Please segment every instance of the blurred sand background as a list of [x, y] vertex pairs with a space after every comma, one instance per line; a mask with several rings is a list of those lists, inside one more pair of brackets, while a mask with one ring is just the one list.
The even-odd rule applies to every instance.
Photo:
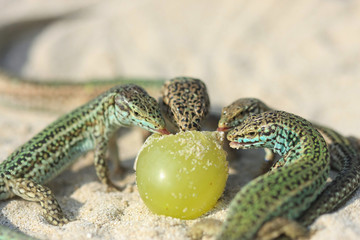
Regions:
[[[40, 79], [46, 81], [69, 79], [84, 81], [89, 78], [108, 78], [116, 76], [170, 78], [182, 75], [198, 77], [207, 84], [211, 99], [212, 111], [219, 112], [222, 107], [241, 97], [258, 97], [273, 107], [298, 114], [308, 119], [334, 128], [347, 135], [360, 136], [359, 120], [360, 80], [360, 2], [354, 0], [234, 1], [195, 0], [173, 1], [70, 1], [20, 0], [16, 1], [0, 0], [0, 68], [24, 77]], [[50, 226], [40, 215], [40, 206], [20, 199], [0, 202], [0, 223], [41, 239], [186, 239], [187, 228], [199, 220], [185, 221], [154, 215], [144, 206], [137, 192], [134, 173], [130, 170], [123, 176], [112, 176], [116, 184], [126, 187], [123, 192], [105, 193], [105, 187], [98, 182], [92, 163], [92, 155], [90, 154], [48, 185], [55, 193], [66, 214], [75, 220], [63, 227]], [[17, 147], [58, 117], [54, 114], [15, 109], [0, 105], [0, 160], [4, 159]], [[319, 230], [310, 239], [358, 239], [360, 235], [360, 191], [358, 191], [337, 212], [320, 217], [312, 227]], [[256, 175], [260, 168], [262, 151], [245, 151], [238, 160], [231, 163], [231, 175], [224, 195], [212, 212], [203, 216], [223, 220], [226, 214], [226, 206], [239, 188]], [[131, 168], [136, 153], [141, 145], [140, 132], [132, 132], [119, 139], [121, 157], [125, 165]]]

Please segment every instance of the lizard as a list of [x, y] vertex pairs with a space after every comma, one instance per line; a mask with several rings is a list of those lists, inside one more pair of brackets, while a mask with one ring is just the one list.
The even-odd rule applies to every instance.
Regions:
[[[65, 114], [73, 109], [86, 103], [111, 87], [123, 84], [135, 84], [144, 88], [151, 96], [159, 96], [161, 88], [165, 81], [164, 79], [160, 78], [149, 79], [145, 78], [125, 77], [118, 77], [107, 79], [102, 78], [98, 79], [90, 79], [85, 82], [75, 82], [71, 80], [51, 81], [41, 81], [37, 79], [25, 78], [18, 77], [0, 68], [0, 102], [3, 106], [12, 108], [43, 112], [58, 115]], [[126, 169], [120, 163], [118, 146], [116, 141], [118, 134], [114, 134], [109, 140], [109, 155], [115, 166], [115, 172], [120, 173]], [[149, 135], [146, 130], [141, 130], [144, 137]]]
[[210, 107], [210, 102], [205, 83], [199, 79], [188, 77], [179, 77], [168, 80], [162, 87], [162, 96], [159, 100], [160, 105], [166, 119], [174, 126], [181, 131], [200, 130], [202, 121], [207, 117]]
[[241, 189], [230, 203], [228, 213], [217, 239], [254, 239], [262, 225], [280, 217], [292, 220], [298, 218], [310, 205], [323, 190], [329, 174], [330, 157], [327, 145], [324, 139], [311, 123], [299, 116], [282, 111], [273, 110], [251, 115], [238, 126], [229, 131], [227, 137], [231, 147], [239, 149], [260, 148], [270, 148], [283, 157], [275, 163], [271, 171], [254, 179]]
[[164, 119], [161, 114], [159, 105], [154, 98], [148, 95], [146, 91], [137, 85], [129, 84], [114, 87], [82, 106], [63, 116], [48, 126], [29, 141], [20, 147], [0, 164], [0, 199], [3, 200], [18, 196], [26, 200], [39, 202], [42, 207], [45, 219], [51, 224], [61, 226], [69, 221], [62, 211], [51, 190], [42, 185], [56, 176], [74, 162], [78, 157], [86, 152], [95, 149], [94, 162], [97, 175], [101, 182], [107, 186], [109, 191], [116, 188], [108, 176], [107, 164], [104, 158], [107, 146], [107, 140], [119, 127], [138, 126], [152, 132], [163, 134], [169, 134], [165, 127]]
[[[316, 218], [325, 213], [332, 211], [348, 198], [360, 185], [360, 170], [358, 144], [358, 140], [352, 137], [345, 137], [333, 129], [317, 124], [313, 124], [323, 136], [328, 145], [330, 152], [330, 159], [331, 167], [339, 172], [339, 174], [304, 214], [301, 218], [297, 219], [300, 223], [306, 226], [310, 225]], [[240, 124], [250, 115], [272, 110], [272, 109], [259, 99], [253, 98], [240, 98], [222, 109], [222, 113], [218, 125], [218, 131], [226, 131]], [[266, 160], [272, 161], [274, 156], [272, 152], [267, 149]]]

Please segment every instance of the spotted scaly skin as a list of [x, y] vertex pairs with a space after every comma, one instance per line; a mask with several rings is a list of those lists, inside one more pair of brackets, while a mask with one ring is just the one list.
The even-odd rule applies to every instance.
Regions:
[[161, 106], [165, 116], [168, 116], [172, 123], [180, 129], [180, 131], [196, 130], [200, 130], [202, 120], [209, 114], [210, 102], [206, 86], [201, 80], [188, 77], [178, 77], [172, 79], [165, 83], [162, 89], [162, 95]]
[[337, 162], [342, 168], [336, 177], [326, 188], [303, 214], [296, 220], [306, 227], [311, 224], [321, 215], [330, 212], [334, 210], [348, 199], [349, 196], [359, 188], [360, 184], [360, 157], [358, 149], [357, 139], [351, 137], [347, 138], [332, 130], [324, 127], [316, 126], [322, 134], [328, 136], [332, 143], [328, 144], [331, 158], [331, 161], [338, 160]]
[[[346, 138], [334, 130], [317, 124], [313, 124], [319, 131], [324, 138], [328, 146], [330, 154], [330, 159], [331, 167], [339, 172], [338, 176], [328, 185], [324, 191], [304, 214], [297, 220], [305, 226], [310, 225], [315, 219], [321, 215], [332, 211], [347, 199], [360, 185], [360, 158], [358, 149], [358, 140], [354, 138]], [[218, 124], [218, 130], [228, 130], [243, 122], [250, 115], [272, 110], [267, 105], [260, 100], [255, 98], [242, 98], [237, 100], [228, 106], [223, 108], [222, 114]], [[267, 159], [272, 161], [273, 157], [272, 151], [267, 151]]]
[[258, 99], [254, 98], [240, 98], [229, 105], [223, 108], [220, 119], [218, 123], [218, 131], [227, 131], [239, 125], [248, 117], [253, 114], [256, 114], [271, 110], [267, 105]]
[[303, 213], [321, 192], [324, 188], [326, 180], [329, 174], [329, 152], [324, 139], [311, 123], [300, 117], [286, 112], [278, 111], [269, 111], [250, 116], [239, 126], [230, 131], [227, 137], [231, 147], [244, 149], [255, 148], [270, 148], [282, 156], [275, 166], [272, 171], [253, 180], [244, 187], [240, 191], [231, 202], [226, 220], [217, 239], [253, 239], [263, 224], [277, 217], [284, 217], [288, 219], [295, 219]]
[[4, 200], [14, 196], [18, 196], [26, 200], [39, 202], [42, 207], [44, 216], [49, 223], [55, 225], [62, 225], [68, 222], [50, 189], [42, 185], [52, 179], [69, 166], [81, 155], [91, 150], [95, 149], [95, 168], [100, 181], [110, 187], [114, 187], [108, 176], [108, 170], [105, 158], [108, 139], [119, 127], [128, 126], [139, 126], [149, 131], [164, 134], [168, 133], [157, 102], [141, 88], [135, 85], [123, 85], [112, 88], [88, 103], [80, 107], [51, 124], [14, 152], [0, 165], [0, 199]]

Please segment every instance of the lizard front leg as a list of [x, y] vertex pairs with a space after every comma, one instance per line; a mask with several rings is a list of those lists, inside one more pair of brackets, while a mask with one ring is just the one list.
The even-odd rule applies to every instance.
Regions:
[[5, 182], [11, 192], [16, 195], [26, 200], [39, 202], [42, 207], [44, 216], [49, 223], [53, 225], [61, 226], [69, 222], [69, 221], [65, 216], [62, 211], [60, 206], [57, 201], [50, 189], [46, 187], [36, 183], [33, 181], [23, 178], [6, 178]]
[[125, 172], [126, 171], [126, 167], [123, 166], [119, 157], [119, 148], [117, 144], [117, 133], [116, 133], [110, 137], [108, 141], [108, 147], [107, 145], [108, 151], [108, 159], [112, 162], [114, 170], [113, 173], [117, 174], [121, 174]]
[[118, 187], [113, 184], [109, 177], [109, 171], [106, 159], [105, 157], [108, 144], [108, 140], [107, 139], [103, 137], [99, 137], [96, 141], [95, 151], [94, 158], [94, 162], [96, 173], [100, 181], [108, 187], [107, 191], [111, 191], [120, 190]]

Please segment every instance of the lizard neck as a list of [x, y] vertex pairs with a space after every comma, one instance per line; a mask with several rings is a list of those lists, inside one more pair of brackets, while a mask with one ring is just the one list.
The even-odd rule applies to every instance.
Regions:
[[324, 139], [315, 128], [313, 128], [311, 123], [305, 120], [294, 115], [287, 115], [284, 117], [282, 112], [277, 112], [276, 117], [273, 129], [276, 129], [272, 134], [267, 137], [263, 137], [263, 145], [258, 147], [264, 147], [269, 148], [273, 150], [280, 155], [292, 160], [303, 158], [307, 156], [313, 156], [315, 152], [319, 149], [323, 149], [326, 144]]

